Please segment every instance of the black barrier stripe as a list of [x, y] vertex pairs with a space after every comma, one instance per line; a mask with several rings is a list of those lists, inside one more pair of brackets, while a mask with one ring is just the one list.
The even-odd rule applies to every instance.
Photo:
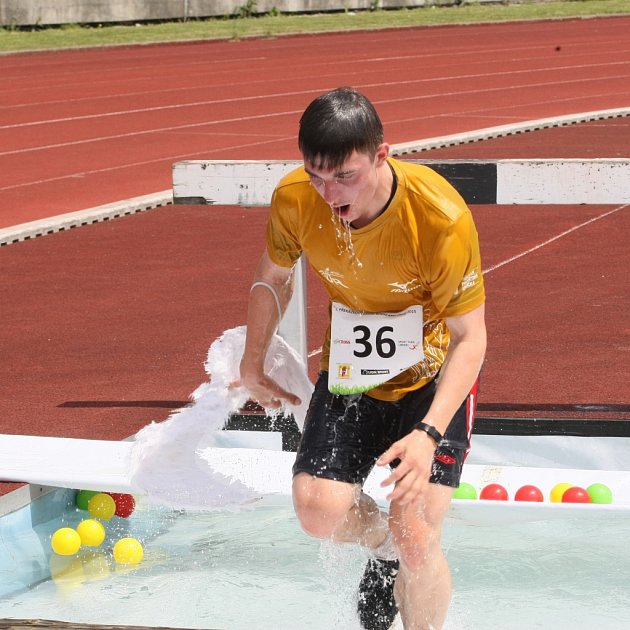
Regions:
[[204, 197], [198, 196], [184, 196], [180, 197], [174, 195], [173, 200], [174, 205], [209, 205]]
[[468, 204], [497, 204], [497, 162], [430, 162], [413, 160], [413, 162], [424, 163], [444, 177], [460, 194]]
[[476, 416], [473, 433], [483, 435], [541, 436], [568, 436], [591, 437], [630, 437], [630, 420], [625, 419], [621, 420], [584, 419], [574, 418], [525, 418], [503, 417], [490, 417]]
[[[567, 418], [562, 417], [554, 418], [492, 417], [476, 416], [473, 434], [481, 435], [528, 436], [567, 436], [590, 437], [630, 437], [630, 419], [614, 420]], [[287, 451], [296, 451], [301, 434], [292, 416], [279, 416], [273, 419], [263, 413], [255, 414], [240, 413], [232, 415], [225, 426], [225, 430], [244, 430], [268, 432], [278, 432], [282, 434], [282, 450]]]

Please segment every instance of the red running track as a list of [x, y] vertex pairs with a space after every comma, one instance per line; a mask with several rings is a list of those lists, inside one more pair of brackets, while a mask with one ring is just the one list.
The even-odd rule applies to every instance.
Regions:
[[629, 106], [630, 96], [630, 17], [337, 33], [325, 35], [116, 48], [1, 56], [0, 71], [5, 86], [0, 102], [0, 228], [170, 188], [172, 162], [185, 159], [255, 159], [296, 158], [295, 136], [298, 116], [313, 96], [339, 85], [350, 84], [368, 93], [382, 113], [389, 142], [396, 143], [551, 116]]
[[[2, 97], [0, 135], [0, 227], [169, 188], [171, 162], [189, 158], [297, 158], [294, 141], [298, 115], [314, 94], [346, 82], [366, 90], [382, 111], [389, 140], [395, 143], [537, 118], [629, 105], [630, 67], [629, 18], [404, 30], [319, 36], [0, 57], [0, 72], [11, 77], [11, 88]], [[0, 248], [1, 315], [0, 432], [121, 439], [179, 406], [205, 377], [202, 366], [209, 343], [224, 330], [244, 322], [246, 292], [263, 239], [264, 210], [170, 207]], [[628, 210], [588, 206], [550, 208], [483, 206], [473, 208], [482, 241], [484, 267], [488, 269], [490, 346], [481, 401], [504, 403], [628, 403], [626, 366], [630, 339], [627, 316], [630, 291], [626, 237], [630, 230]], [[422, 157], [629, 157], [630, 136], [627, 118], [543, 131], [431, 152]], [[311, 282], [309, 349], [319, 347], [325, 314], [325, 300]], [[286, 70], [286, 58], [301, 62]]]

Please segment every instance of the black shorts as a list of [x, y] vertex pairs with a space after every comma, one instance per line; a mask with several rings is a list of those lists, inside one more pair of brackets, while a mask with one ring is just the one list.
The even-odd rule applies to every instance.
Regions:
[[[433, 400], [436, 385], [433, 381], [417, 391], [410, 392], [403, 399], [394, 402], [380, 401], [365, 394], [351, 395], [334, 395], [327, 390], [328, 374], [322, 371], [315, 386], [305, 421], [304, 429], [292, 473], [305, 472], [313, 476], [362, 485], [378, 459], [393, 443], [411, 432], [414, 425], [424, 418]], [[456, 488], [459, 484], [464, 461], [469, 450], [476, 402], [476, 386], [458, 409], [444, 434], [444, 440], [435, 453], [430, 482]], [[397, 459], [391, 466], [397, 465]]]

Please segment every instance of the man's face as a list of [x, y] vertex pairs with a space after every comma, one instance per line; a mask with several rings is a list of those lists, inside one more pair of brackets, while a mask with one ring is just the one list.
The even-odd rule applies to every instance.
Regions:
[[340, 166], [331, 170], [325, 170], [317, 167], [305, 160], [304, 166], [312, 185], [331, 208], [334, 214], [346, 223], [357, 222], [368, 217], [372, 207], [378, 186], [378, 172], [379, 154], [373, 158], [367, 154], [354, 151], [346, 161]]

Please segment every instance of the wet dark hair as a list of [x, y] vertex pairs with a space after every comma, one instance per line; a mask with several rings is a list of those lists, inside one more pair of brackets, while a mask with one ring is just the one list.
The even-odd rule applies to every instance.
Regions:
[[383, 128], [382, 123], [373, 105], [364, 95], [350, 87], [341, 87], [320, 96], [310, 103], [301, 117], [298, 138], [298, 145], [304, 159], [315, 167], [327, 170], [336, 168], [342, 165], [354, 151], [367, 154], [374, 158], [378, 147], [383, 141]]

